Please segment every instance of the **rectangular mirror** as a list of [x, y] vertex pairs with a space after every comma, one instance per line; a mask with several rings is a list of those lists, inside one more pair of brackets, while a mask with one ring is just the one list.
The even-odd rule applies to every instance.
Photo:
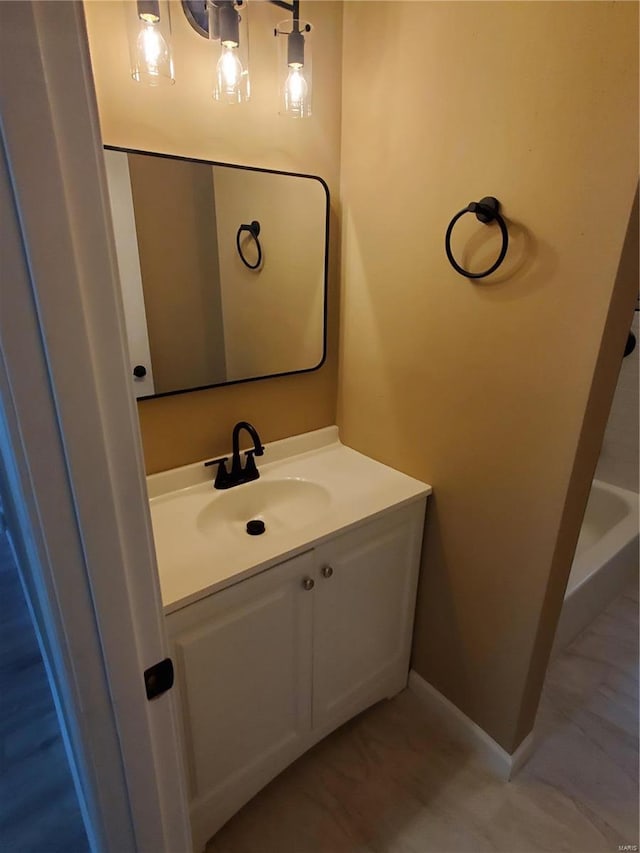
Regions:
[[318, 177], [259, 169], [105, 146], [105, 160], [135, 394], [139, 399], [317, 369], [324, 362], [326, 345], [326, 296], [329, 196], [327, 185]]

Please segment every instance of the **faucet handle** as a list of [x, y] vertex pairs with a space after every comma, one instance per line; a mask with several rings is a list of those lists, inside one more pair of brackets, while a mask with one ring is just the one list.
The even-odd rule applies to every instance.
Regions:
[[254, 457], [254, 453], [258, 455], [256, 450], [250, 450], [245, 452], [245, 458], [244, 475], [247, 480], [255, 479], [259, 479], [259, 474]]
[[204, 467], [208, 467], [219, 463], [225, 463], [228, 459], [228, 457], [222, 457], [220, 458], [207, 461], [204, 463]]
[[214, 483], [214, 488], [219, 489], [225, 489], [230, 487], [230, 476], [228, 470], [227, 472], [226, 463], [229, 457], [223, 457], [221, 458], [215, 459], [204, 463], [206, 468], [207, 467], [214, 464], [218, 464], [218, 467]]

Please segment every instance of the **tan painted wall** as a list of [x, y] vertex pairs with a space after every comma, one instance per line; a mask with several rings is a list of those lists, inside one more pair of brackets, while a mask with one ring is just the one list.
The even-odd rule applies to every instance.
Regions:
[[251, 51], [252, 101], [234, 108], [212, 101], [212, 45], [192, 32], [177, 3], [172, 3], [174, 58], [177, 78], [174, 87], [147, 90], [130, 80], [123, 4], [101, 0], [88, 0], [85, 10], [104, 143], [114, 145], [319, 175], [327, 181], [332, 195], [328, 361], [318, 372], [139, 402], [139, 413], [148, 473], [161, 470], [228, 451], [232, 426], [238, 420], [247, 419], [256, 425], [264, 442], [335, 423], [337, 352], [338, 185], [340, 152], [341, 3], [306, 1], [305, 13], [314, 25], [314, 115], [306, 121], [291, 120], [277, 115], [277, 78], [275, 40], [270, 33], [286, 13], [266, 3], [251, 3]]
[[[638, 171], [637, 4], [625, 3], [357, 2], [345, 4], [342, 164], [343, 280], [339, 422], [347, 444], [433, 484], [418, 607], [413, 666], [510, 752], [531, 726], [588, 483], [596, 463], [602, 425], [587, 401], [610, 399], [616, 376], [601, 369], [592, 390], [595, 364], [620, 357], [638, 280], [619, 284], [617, 321], [605, 327]], [[499, 197], [510, 224], [512, 248], [501, 272], [483, 283], [472, 283], [457, 275], [447, 263], [443, 247], [445, 229], [454, 212], [487, 193]], [[454, 236], [458, 256], [478, 268], [496, 249], [492, 230], [466, 217]]]
[[225, 356], [214, 193], [211, 169], [200, 164], [129, 154], [128, 158], [148, 332], [155, 391], [161, 393], [178, 389], [208, 385], [225, 380]]
[[[287, 370], [312, 368], [321, 362], [323, 348], [322, 344], [326, 203], [326, 194], [320, 182], [312, 179], [220, 167], [215, 167], [216, 205], [225, 338], [227, 375], [229, 379], [280, 373]], [[259, 270], [251, 270], [244, 266], [237, 252], [236, 235], [239, 224], [260, 221], [261, 231], [259, 236], [264, 258]], [[253, 263], [258, 258], [252, 237], [243, 242], [247, 258]]]

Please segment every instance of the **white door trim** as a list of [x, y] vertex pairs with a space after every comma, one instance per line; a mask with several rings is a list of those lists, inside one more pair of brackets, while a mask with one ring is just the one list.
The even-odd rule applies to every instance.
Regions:
[[[142, 671], [166, 655], [167, 646], [149, 514], [136, 409], [129, 388], [129, 370], [102, 151], [82, 7], [80, 3], [0, 3], [3, 72], [0, 99], [3, 136], [30, 280], [29, 295], [14, 277], [3, 283], [10, 311], [23, 310], [15, 318], [3, 310], [4, 397], [9, 394], [22, 447], [14, 446], [30, 475], [33, 490], [29, 521], [49, 552], [47, 597], [54, 595], [75, 676], [86, 752], [104, 749], [107, 735], [98, 718], [108, 713], [117, 733], [136, 850], [181, 852], [191, 849], [183, 770], [178, 744], [176, 708], [172, 691], [148, 703], [142, 681]], [[116, 774], [101, 767], [96, 798], [106, 836], [113, 832], [112, 818], [123, 819], [108, 784], [116, 782]], [[81, 567], [92, 602], [70, 587], [71, 563], [77, 579]], [[92, 695], [90, 675], [104, 672], [110, 696]], [[58, 441], [42, 444], [43, 424], [57, 427]], [[39, 509], [46, 505], [70, 511], [56, 522]], [[75, 551], [54, 547], [64, 532], [76, 545]], [[18, 318], [34, 328], [26, 338], [16, 334]], [[91, 637], [88, 617], [91, 606], [97, 632]], [[131, 848], [108, 844], [106, 848], [122, 853]], [[75, 628], [81, 616], [85, 617], [84, 635]], [[50, 469], [51, 479], [44, 482], [40, 472]], [[40, 397], [26, 395], [32, 385]], [[95, 705], [100, 713], [87, 713]]]
[[[135, 849], [118, 737], [108, 690], [70, 488], [37, 325], [32, 304], [30, 284], [3, 149], [0, 153], [0, 214], [2, 221], [2, 288], [0, 295], [0, 490], [6, 527], [26, 594], [49, 678], [91, 851]], [[101, 799], [100, 778], [112, 793], [108, 823]], [[18, 382], [9, 378], [21, 361], [25, 365]], [[103, 736], [97, 741], [91, 737], [92, 726], [99, 726]], [[32, 441], [37, 429], [38, 442]]]

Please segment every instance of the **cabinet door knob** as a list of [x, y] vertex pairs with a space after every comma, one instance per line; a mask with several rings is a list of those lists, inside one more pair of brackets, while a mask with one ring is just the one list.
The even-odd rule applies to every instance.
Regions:
[[305, 577], [302, 583], [303, 587], [306, 591], [312, 590], [315, 584], [313, 579], [309, 577]]
[[324, 578], [329, 578], [333, 575], [334, 571], [332, 567], [329, 565], [327, 565], [322, 568], [321, 573]]

